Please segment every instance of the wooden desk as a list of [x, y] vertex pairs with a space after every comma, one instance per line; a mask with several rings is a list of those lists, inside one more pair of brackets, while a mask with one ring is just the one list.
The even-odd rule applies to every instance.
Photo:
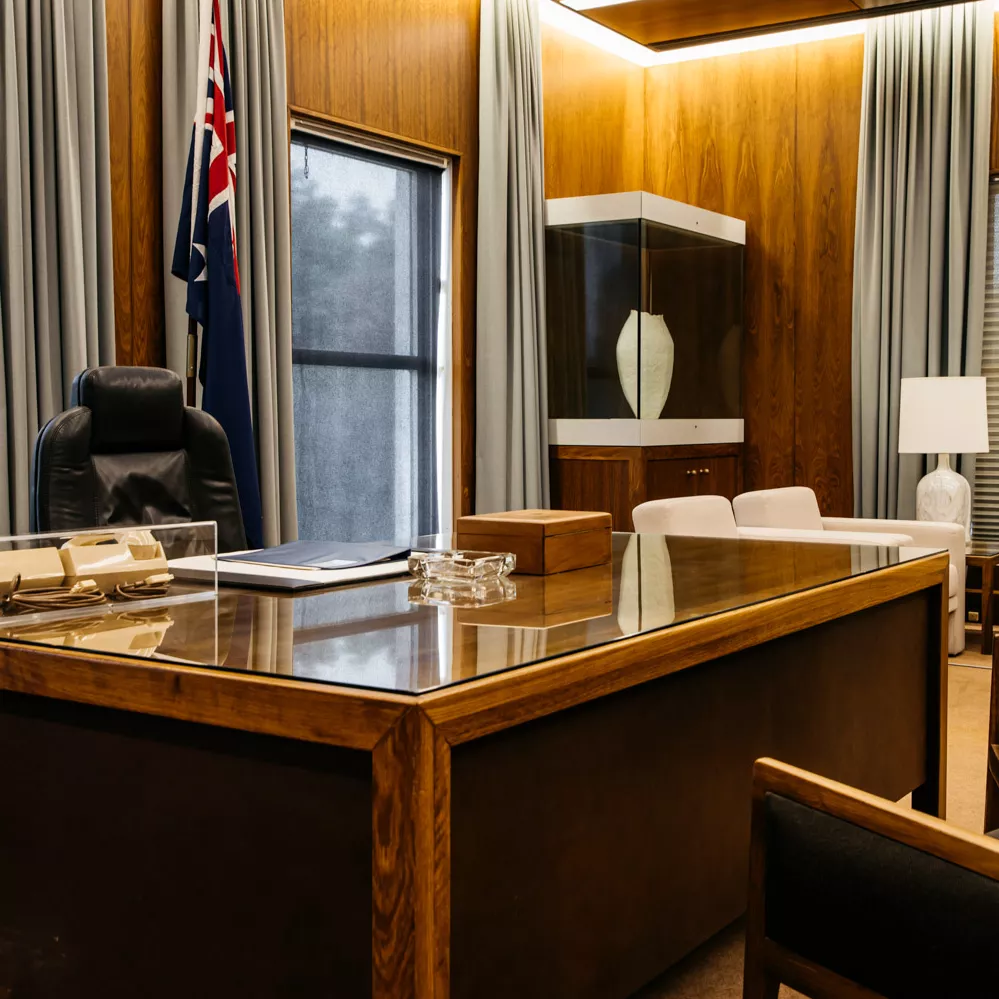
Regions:
[[[623, 999], [737, 916], [745, 907], [752, 761], [767, 754], [896, 800], [912, 790], [916, 807], [942, 815], [945, 796], [947, 557], [942, 553], [899, 563], [896, 550], [746, 541], [617, 537], [611, 574], [590, 573], [550, 594], [534, 580], [495, 615], [409, 604], [410, 583], [400, 580], [292, 599], [226, 591], [218, 603], [169, 607], [158, 648], [111, 656], [56, 647], [8, 625], [0, 654], [0, 988], [41, 997], [266, 997], [285, 996]], [[81, 641], [80, 623], [61, 641]]]

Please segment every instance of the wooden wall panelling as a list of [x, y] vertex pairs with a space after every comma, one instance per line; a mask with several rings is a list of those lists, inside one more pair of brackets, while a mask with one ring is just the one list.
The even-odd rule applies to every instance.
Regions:
[[794, 347], [795, 377], [795, 483], [815, 489], [821, 511], [832, 516], [853, 516], [851, 365], [854, 237], [864, 43], [862, 36], [797, 47], [796, 253]]
[[401, 3], [396, 0], [285, 0], [289, 103], [298, 108], [391, 134], [402, 139], [457, 151], [457, 191], [454, 232], [455, 243], [453, 335], [455, 374], [456, 466], [456, 513], [471, 513], [474, 466], [474, 429], [475, 285], [477, 188], [479, 0], [423, 0], [419, 3]]
[[107, 57], [109, 81], [119, 81], [120, 85], [109, 86], [109, 128], [114, 300], [117, 364], [130, 364], [132, 353], [132, 305], [131, 282], [132, 251], [131, 236], [131, 89], [128, 83], [130, 76], [130, 24], [128, 0], [106, 0]]
[[788, 48], [650, 68], [646, 73], [645, 190], [747, 220], [743, 365], [743, 410], [746, 423], [745, 489], [791, 485], [794, 477], [794, 239], [795, 63]]
[[140, 0], [132, 0], [130, 7], [131, 33], [131, 104], [132, 256], [133, 364], [160, 365], [165, 364], [162, 187], [162, 27], [160, 6]]
[[554, 198], [638, 190], [642, 188], [644, 167], [644, 102], [645, 74], [642, 68], [563, 33], [546, 27], [542, 34], [542, 69], [544, 96], [545, 168], [545, 197]]
[[162, 365], [165, 361], [163, 283], [162, 152], [161, 83], [162, 62], [162, 30], [160, 6], [140, 0], [107, 0], [108, 71], [113, 84], [109, 91], [116, 341], [116, 359], [119, 364]]

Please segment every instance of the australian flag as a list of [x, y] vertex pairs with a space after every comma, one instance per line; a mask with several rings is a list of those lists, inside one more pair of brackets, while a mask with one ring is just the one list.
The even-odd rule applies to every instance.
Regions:
[[252, 548], [262, 547], [261, 504], [247, 378], [235, 230], [236, 139], [231, 85], [223, 42], [218, 0], [214, 0], [201, 25], [199, 103], [189, 155], [183, 200], [171, 272], [187, 282], [187, 313], [203, 328], [199, 377], [203, 387], [202, 408], [217, 419], [228, 436], [247, 540]]

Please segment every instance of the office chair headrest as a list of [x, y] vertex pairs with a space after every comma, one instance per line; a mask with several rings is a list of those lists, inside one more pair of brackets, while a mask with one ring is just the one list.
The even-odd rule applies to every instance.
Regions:
[[91, 410], [91, 435], [90, 448], [92, 453], [178, 450], [182, 448], [185, 405], [182, 379], [171, 370], [149, 367], [109, 366], [83, 370], [73, 382], [71, 403]]

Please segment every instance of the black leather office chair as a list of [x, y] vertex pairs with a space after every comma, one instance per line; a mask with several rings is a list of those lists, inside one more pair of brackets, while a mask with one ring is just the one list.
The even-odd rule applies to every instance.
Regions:
[[108, 525], [172, 524], [203, 520], [217, 520], [219, 551], [246, 549], [246, 541], [228, 441], [218, 421], [205, 412], [186, 406], [181, 378], [170, 370], [144, 367], [100, 367], [82, 371], [74, 381], [71, 400], [73, 407], [50, 420], [38, 435], [35, 446], [31, 490], [31, 520], [34, 531], [68, 531]]

